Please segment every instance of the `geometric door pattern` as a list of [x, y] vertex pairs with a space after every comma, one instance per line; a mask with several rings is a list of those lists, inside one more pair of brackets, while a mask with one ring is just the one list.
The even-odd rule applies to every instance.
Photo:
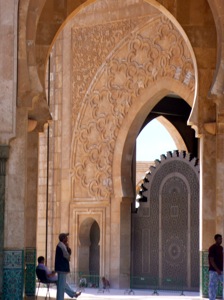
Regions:
[[161, 160], [155, 161], [156, 167], [151, 167], [145, 178], [142, 187], [143, 193], [143, 199], [136, 213], [132, 215], [132, 229], [133, 235], [132, 242], [132, 278], [131, 283], [133, 287], [155, 288], [163, 289], [186, 290], [199, 291], [199, 285], [200, 272], [199, 255], [199, 173], [198, 160], [192, 157], [184, 152], [174, 151], [161, 156]]

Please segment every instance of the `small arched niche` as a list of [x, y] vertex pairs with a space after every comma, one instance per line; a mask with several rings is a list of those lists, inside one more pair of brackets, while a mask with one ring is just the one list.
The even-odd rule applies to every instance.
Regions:
[[79, 271], [82, 277], [86, 277], [86, 284], [89, 286], [95, 286], [95, 287], [99, 285], [100, 261], [100, 228], [96, 220], [90, 217], [90, 218], [85, 219], [82, 223], [80, 227], [79, 234], [79, 238], [80, 244], [78, 253]]

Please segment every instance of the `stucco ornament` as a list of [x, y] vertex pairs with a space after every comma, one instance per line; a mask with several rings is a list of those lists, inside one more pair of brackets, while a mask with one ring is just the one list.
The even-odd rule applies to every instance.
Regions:
[[[86, 53], [74, 52], [73, 69], [77, 69], [74, 80], [78, 78], [73, 84], [74, 88], [73, 93], [73, 119], [74, 125], [73, 146], [73, 187], [73, 198], [85, 195], [87, 198], [92, 197], [99, 199], [109, 199], [113, 192], [112, 175], [112, 166], [114, 150], [118, 133], [133, 104], [139, 101], [141, 107], [140, 98], [143, 91], [158, 82], [167, 78], [181, 83], [191, 94], [195, 86], [194, 66], [190, 52], [183, 37], [173, 23], [165, 16], [160, 13], [140, 20], [139, 24], [129, 32], [118, 23], [120, 29], [119, 34], [120, 39], [116, 39], [117, 27], [113, 24], [106, 24], [108, 33], [102, 44], [108, 50], [101, 51], [101, 59], [95, 55], [94, 66], [98, 65], [98, 69], [91, 69], [92, 63], [89, 51], [95, 52], [98, 48], [105, 29], [105, 25], [99, 25], [90, 28], [89, 41], [90, 48]], [[73, 36], [73, 43], [79, 44], [82, 49], [86, 41], [81, 27], [77, 35], [77, 28]], [[86, 72], [82, 69], [82, 73], [78, 67], [85, 64]]]

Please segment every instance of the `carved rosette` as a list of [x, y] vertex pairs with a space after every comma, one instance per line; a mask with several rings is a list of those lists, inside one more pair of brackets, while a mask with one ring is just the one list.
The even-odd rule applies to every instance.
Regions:
[[[99, 66], [100, 59], [97, 59], [95, 54], [96, 60], [90, 63], [87, 62], [88, 69], [91, 73], [92, 81], [87, 90], [85, 81], [82, 87], [78, 92], [79, 96], [77, 99], [79, 104], [75, 103], [74, 108], [78, 114], [73, 137], [74, 148], [73, 159], [73, 186], [75, 186], [73, 198], [85, 195], [84, 197], [93, 197], [99, 199], [108, 199], [113, 191], [112, 178], [112, 165], [114, 149], [119, 130], [133, 103], [135, 103], [141, 95], [142, 91], [161, 79], [168, 78], [178, 81], [190, 90], [189, 92], [194, 90], [195, 83], [193, 63], [190, 53], [183, 38], [171, 21], [164, 16], [159, 15], [136, 27], [130, 34], [125, 36], [121, 42], [116, 45], [116, 40], [112, 34], [109, 44], [115, 47], [107, 57], [105, 52], [101, 48], [100, 56], [105, 58], [105, 61]], [[97, 28], [93, 28], [91, 33], [95, 38], [95, 48], [100, 38]], [[99, 51], [94, 48], [92, 40], [87, 51]], [[85, 74], [81, 74], [80, 79], [85, 78]], [[98, 72], [96, 72], [96, 66], [98, 66]]]

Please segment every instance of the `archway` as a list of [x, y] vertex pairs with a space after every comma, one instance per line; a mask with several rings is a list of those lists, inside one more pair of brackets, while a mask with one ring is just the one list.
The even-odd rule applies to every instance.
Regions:
[[99, 244], [100, 240], [100, 229], [98, 223], [92, 218], [87, 218], [80, 224], [79, 239], [80, 243], [79, 248], [79, 253], [78, 257], [79, 267], [78, 267], [81, 277], [86, 279], [86, 284], [89, 286], [99, 286], [100, 264], [100, 248]]
[[[111, 224], [114, 224], [111, 233], [111, 249], [113, 249], [113, 257], [109, 258], [120, 262], [120, 267], [116, 270], [111, 270], [112, 281], [124, 282], [129, 279], [130, 265], [128, 257], [130, 253], [130, 205], [134, 198], [132, 165], [135, 140], [143, 121], [154, 106], [164, 97], [173, 93], [178, 95], [182, 98], [192, 107], [197, 89], [197, 70], [195, 58], [191, 47], [184, 33], [178, 24], [174, 22], [169, 14], [165, 15], [157, 7], [153, 7], [155, 15], [141, 22], [116, 45], [99, 67], [87, 88], [82, 102], [78, 102], [80, 95], [77, 86], [74, 92], [76, 102], [74, 108], [78, 109], [74, 115], [74, 127], [72, 139], [72, 168], [73, 172], [72, 183], [72, 199], [78, 199], [82, 197], [110, 203], [110, 210], [117, 213], [111, 215]], [[86, 32], [87, 28], [84, 30], [75, 28], [74, 39]], [[102, 27], [95, 24], [94, 29], [100, 35]], [[119, 236], [126, 237], [119, 240]]]
[[150, 166], [155, 167], [157, 162], [161, 156], [168, 154], [166, 153], [176, 149], [191, 153], [191, 155], [198, 155], [198, 143], [193, 130], [188, 127], [186, 123], [190, 113], [191, 108], [186, 102], [179, 100], [177, 101], [171, 98], [166, 99], [166, 97], [157, 104], [149, 114], [143, 125], [136, 141], [136, 205], [133, 205], [133, 210], [139, 206], [139, 202], [143, 197], [142, 193], [144, 190], [142, 186], [146, 172], [147, 173]]
[[[189, 119], [191, 108], [183, 99], [180, 99], [175, 96], [169, 95], [171, 96], [165, 97], [154, 106], [145, 119], [137, 138], [137, 160], [144, 161], [153, 161], [161, 156], [161, 154], [167, 154], [165, 153], [176, 149], [189, 152], [195, 156], [198, 156], [198, 142], [195, 136], [195, 131], [187, 125], [187, 120]], [[172, 139], [174, 142], [169, 143]], [[158, 148], [156, 144], [156, 140], [158, 144]], [[147, 155], [147, 151], [149, 151], [149, 155]], [[139, 148], [141, 144], [143, 147]], [[153, 139], [151, 142], [151, 136]], [[143, 157], [140, 157], [142, 153]]]
[[179, 149], [186, 151], [187, 151], [187, 148], [185, 143], [182, 137], [176, 128], [176, 127], [173, 126], [171, 122], [170, 122], [165, 118], [161, 116], [160, 116], [156, 119], [165, 127], [172, 137], [176, 145], [176, 148]]
[[133, 287], [137, 287], [182, 290], [199, 290], [199, 201], [199, 169], [198, 160], [185, 152], [174, 151], [161, 156], [161, 160], [157, 160], [156, 166], [149, 169], [143, 181], [143, 185], [144, 189], [143, 193], [144, 198], [139, 207], [138, 212], [132, 215], [132, 230], [133, 234], [132, 243], [133, 252], [132, 261], [132, 283]]
[[[162, 98], [170, 94], [175, 93], [185, 100], [191, 107], [194, 102], [197, 89], [197, 70], [194, 55], [186, 36], [181, 28], [171, 16], [157, 4], [150, 4], [143, 1], [140, 6], [136, 0], [134, 15], [132, 10], [127, 20], [120, 20], [117, 14], [114, 20], [100, 24], [94, 20], [87, 20], [85, 7], [76, 18], [70, 20], [63, 29], [55, 42], [51, 57], [55, 66], [55, 76], [58, 80], [52, 88], [52, 95], [55, 101], [55, 114], [59, 117], [55, 122], [55, 136], [58, 140], [56, 152], [58, 162], [63, 160], [63, 169], [57, 167], [63, 181], [55, 181], [55, 187], [60, 193], [61, 209], [70, 216], [71, 234], [75, 233], [79, 224], [77, 212], [88, 214], [98, 210], [102, 217], [102, 230], [104, 230], [104, 251], [101, 256], [104, 264], [102, 272], [109, 274], [110, 280], [114, 286], [121, 286], [128, 283], [130, 270], [130, 206], [135, 196], [132, 167], [133, 159], [133, 151], [136, 137], [147, 115]], [[97, 11], [103, 1], [96, 1], [87, 8]], [[80, 266], [80, 256], [75, 258], [74, 266], [88, 270], [86, 266]], [[57, 208], [55, 215], [59, 218], [51, 221], [61, 222], [61, 210]], [[121, 2], [124, 15], [128, 6], [128, 2]], [[95, 51], [82, 51], [86, 44], [88, 38], [88, 46]], [[73, 248], [81, 250], [75, 239]], [[86, 22], [86, 27], [78, 25]], [[115, 11], [112, 2], [108, 2]], [[105, 36], [105, 30], [111, 34]], [[72, 206], [74, 213], [69, 212]], [[145, 9], [143, 14], [142, 4]], [[83, 252], [88, 250], [84, 247]]]

